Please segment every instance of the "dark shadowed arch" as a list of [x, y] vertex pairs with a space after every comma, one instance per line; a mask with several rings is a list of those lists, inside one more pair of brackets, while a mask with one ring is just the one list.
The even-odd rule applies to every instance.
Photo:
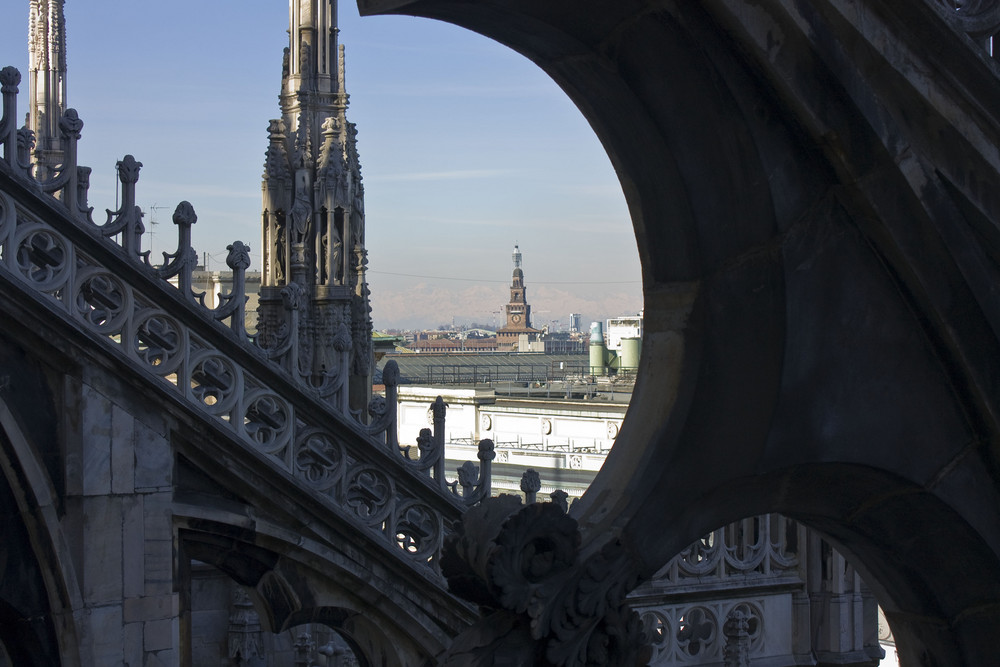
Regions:
[[58, 415], [44, 373], [21, 349], [0, 338], [0, 537], [0, 639], [14, 665], [59, 665], [70, 667], [80, 664], [78, 634], [71, 610], [80, 606], [80, 595], [66, 540], [59, 522], [61, 503], [58, 493], [62, 488], [61, 455], [57, 433]]
[[429, 659], [447, 647], [448, 636], [437, 623], [371, 568], [345, 557], [332, 557], [326, 548], [260, 519], [253, 528], [233, 522], [239, 518], [225, 512], [209, 512], [202, 509], [200, 518], [177, 516], [181, 569], [193, 559], [212, 566], [248, 589], [265, 630], [277, 633], [304, 623], [322, 623], [341, 634], [364, 664], [393, 666], [407, 664], [408, 656], [421, 655], [423, 660]]
[[950, 27], [929, 3], [736, 1], [650, 2], [635, 0], [358, 0], [362, 13], [404, 13], [449, 21], [496, 39], [532, 59], [566, 91], [590, 122], [615, 166], [630, 208], [642, 260], [646, 319], [640, 377], [618, 444], [589, 492], [574, 509], [590, 551], [615, 538], [627, 544], [631, 568], [644, 577], [697, 536], [736, 517], [763, 511], [782, 511], [826, 532], [873, 576], [907, 664], [950, 665], [989, 664], [1000, 625], [1000, 509], [997, 468], [1000, 439], [1000, 302], [994, 290], [1000, 273], [1000, 160], [1000, 95], [996, 64]]

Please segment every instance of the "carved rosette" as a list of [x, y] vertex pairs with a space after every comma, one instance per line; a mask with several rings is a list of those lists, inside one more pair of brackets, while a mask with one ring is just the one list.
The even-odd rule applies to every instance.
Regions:
[[318, 490], [327, 490], [334, 486], [342, 474], [346, 458], [342, 445], [338, 444], [327, 434], [317, 429], [313, 429], [306, 432], [302, 437], [295, 455], [295, 471], [297, 475]]
[[491, 559], [490, 574], [499, 600], [504, 607], [523, 614], [530, 606], [536, 607], [546, 602], [538, 596], [547, 597], [546, 586], [540, 584], [571, 567], [576, 560], [580, 539], [575, 520], [571, 519], [557, 505], [550, 503], [536, 503], [529, 505], [509, 518], [495, 541], [498, 548]]
[[632, 571], [623, 545], [611, 541], [596, 556], [583, 560], [579, 554], [580, 536], [576, 522], [556, 503], [538, 503], [522, 506], [518, 496], [491, 498], [469, 510], [446, 541], [441, 565], [452, 592], [495, 612], [457, 638], [444, 665], [489, 664], [504, 660], [519, 664], [583, 667], [590, 665], [646, 665], [651, 651], [641, 619], [624, 604], [625, 597], [639, 581]]
[[291, 408], [288, 403], [272, 392], [259, 390], [248, 393], [244, 400], [243, 428], [246, 435], [256, 445], [265, 452], [274, 453], [278, 451], [285, 445], [292, 428]]
[[79, 316], [93, 329], [105, 335], [119, 334], [133, 309], [131, 291], [120, 278], [108, 271], [91, 268], [80, 272], [77, 277], [76, 298]]
[[349, 476], [345, 500], [346, 504], [357, 516], [370, 525], [377, 525], [384, 521], [391, 508], [391, 503], [394, 493], [394, 484], [388, 475], [380, 469], [373, 466], [359, 466]]
[[430, 508], [422, 504], [410, 501], [404, 504], [395, 512], [394, 529], [397, 545], [408, 554], [416, 558], [429, 559], [437, 553], [440, 545], [442, 528], [440, 517]]
[[190, 376], [190, 393], [209, 413], [220, 415], [226, 414], [230, 411], [241, 394], [242, 384], [242, 373], [231, 360], [220, 354], [211, 352], [192, 359], [192, 370]]
[[186, 354], [186, 343], [183, 328], [176, 320], [160, 312], [153, 310], [146, 310], [135, 315], [134, 333], [132, 337], [132, 351], [135, 356], [159, 375], [169, 375], [177, 369]]
[[37, 225], [27, 225], [23, 228], [19, 227], [14, 235], [15, 263], [22, 278], [32, 284], [37, 289], [43, 292], [52, 293], [60, 289], [68, 278], [72, 264], [72, 250], [63, 237], [55, 232]]

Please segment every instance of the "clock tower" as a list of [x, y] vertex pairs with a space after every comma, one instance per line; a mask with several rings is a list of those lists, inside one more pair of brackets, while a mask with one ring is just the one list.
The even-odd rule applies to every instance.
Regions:
[[497, 331], [498, 349], [502, 351], [518, 351], [521, 334], [526, 334], [528, 342], [533, 342], [542, 331], [531, 328], [530, 315], [530, 306], [526, 300], [526, 292], [521, 261], [522, 256], [516, 244], [512, 256], [514, 266], [510, 291], [510, 302], [505, 306], [506, 316], [506, 325]]

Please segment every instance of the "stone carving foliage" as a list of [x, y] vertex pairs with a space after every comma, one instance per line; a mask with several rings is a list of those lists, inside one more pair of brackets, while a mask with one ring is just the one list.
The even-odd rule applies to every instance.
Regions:
[[481, 606], [499, 610], [458, 638], [444, 664], [457, 665], [488, 658], [476, 652], [487, 646], [496, 653], [495, 660], [521, 664], [565, 665], [569, 666], [646, 664], [650, 655], [641, 619], [624, 605], [624, 597], [637, 584], [621, 544], [611, 541], [596, 555], [582, 562], [579, 555], [580, 536], [575, 521], [556, 503], [534, 503], [523, 507], [519, 497], [502, 496], [488, 499], [468, 511], [447, 540], [441, 566], [452, 591]]
[[504, 607], [523, 614], [530, 606], [537, 607], [545, 605], [546, 587], [536, 585], [571, 567], [576, 560], [580, 539], [575, 520], [571, 519], [558, 507], [551, 503], [532, 503], [509, 518], [495, 541], [498, 549], [490, 564], [490, 574], [500, 602]]

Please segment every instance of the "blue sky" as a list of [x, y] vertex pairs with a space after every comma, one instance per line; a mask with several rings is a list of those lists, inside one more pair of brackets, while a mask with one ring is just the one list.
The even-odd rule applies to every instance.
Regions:
[[[582, 312], [586, 321], [635, 312], [641, 308], [641, 284], [635, 242], [621, 190], [607, 156], [578, 110], [544, 73], [521, 56], [488, 39], [444, 23], [406, 17], [358, 17], [354, 2], [340, 1], [341, 42], [346, 45], [347, 89], [351, 96], [348, 118], [356, 123], [366, 194], [367, 240], [375, 328], [429, 326], [472, 319], [489, 323], [507, 300], [512, 246], [519, 243], [535, 325], [566, 321], [570, 312]], [[90, 201], [97, 211], [115, 207], [115, 162], [130, 152], [143, 164], [137, 192], [155, 253], [176, 248], [176, 235], [169, 218], [178, 201], [190, 200], [200, 217], [193, 231], [196, 250], [209, 253], [211, 267], [222, 267], [227, 243], [240, 238], [259, 251], [260, 185], [268, 119], [276, 117], [282, 49], [287, 45], [288, 5], [285, 0], [176, 0], [166, 3], [126, 0], [67, 0], [66, 7], [68, 43], [68, 100], [85, 122], [79, 160], [94, 169]], [[10, 0], [0, 30], [0, 65], [14, 65], [27, 75], [27, 0]], [[27, 111], [27, 79], [21, 86], [19, 113]]]

